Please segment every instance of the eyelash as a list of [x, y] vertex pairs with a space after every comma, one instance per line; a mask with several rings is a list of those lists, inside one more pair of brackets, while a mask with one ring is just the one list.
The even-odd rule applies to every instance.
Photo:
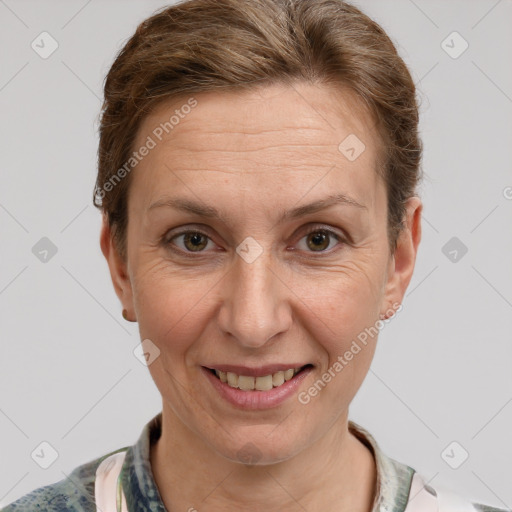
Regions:
[[[207, 233], [199, 229], [188, 229], [174, 234], [171, 238], [163, 237], [162, 241], [163, 245], [171, 249], [172, 251], [181, 255], [185, 255], [185, 257], [196, 258], [193, 251], [187, 251], [176, 247], [171, 241], [181, 236], [188, 234], [198, 234], [208, 238], [209, 242], [211, 239]], [[301, 240], [309, 235], [313, 233], [323, 233], [337, 240], [342, 245], [347, 243], [345, 237], [330, 229], [320, 225], [315, 225], [308, 228], [304, 235], [298, 240]], [[336, 250], [330, 249], [331, 250], [315, 251], [307, 251], [313, 254], [316, 252], [321, 255], [326, 254], [331, 254]], [[205, 254], [206, 250], [197, 251], [198, 255]]]

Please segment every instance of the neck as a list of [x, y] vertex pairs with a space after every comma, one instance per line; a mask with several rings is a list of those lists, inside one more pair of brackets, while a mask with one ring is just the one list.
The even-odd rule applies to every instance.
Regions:
[[165, 406], [162, 413], [162, 435], [151, 447], [150, 455], [152, 471], [167, 512], [187, 511], [212, 512], [251, 511], [258, 510], [288, 512], [300, 510], [311, 512], [332, 510], [334, 502], [338, 511], [371, 512], [376, 488], [376, 465], [371, 451], [348, 430], [347, 414], [338, 420], [323, 438], [318, 440], [291, 459], [270, 465], [245, 465], [226, 459], [203, 443]]

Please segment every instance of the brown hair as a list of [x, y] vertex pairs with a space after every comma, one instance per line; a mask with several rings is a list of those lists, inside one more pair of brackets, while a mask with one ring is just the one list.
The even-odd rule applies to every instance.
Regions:
[[415, 86], [407, 67], [390, 39], [379, 25], [355, 7], [341, 0], [184, 0], [161, 9], [140, 24], [117, 56], [105, 79], [98, 154], [98, 172], [93, 199], [94, 205], [105, 213], [120, 255], [126, 259], [127, 200], [130, 181], [130, 159], [135, 138], [142, 119], [160, 102], [206, 91], [249, 89], [256, 86], [300, 80], [310, 83], [322, 83], [347, 88], [356, 93], [371, 114], [380, 134], [383, 151], [376, 170], [386, 183], [388, 203], [388, 235], [391, 252], [395, 249], [398, 236], [404, 226], [405, 202], [414, 195], [421, 176], [420, 168], [422, 145], [418, 132], [418, 109]]

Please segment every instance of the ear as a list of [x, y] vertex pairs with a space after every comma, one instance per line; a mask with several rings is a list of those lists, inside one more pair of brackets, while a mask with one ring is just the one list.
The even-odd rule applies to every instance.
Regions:
[[398, 306], [402, 301], [412, 276], [414, 268], [419, 244], [421, 240], [421, 217], [423, 206], [421, 200], [415, 196], [408, 200], [406, 206], [406, 212], [405, 227], [400, 234], [397, 242], [397, 246], [394, 253], [389, 262], [387, 281], [385, 287], [385, 299], [383, 302], [385, 309], [381, 311], [381, 316], [389, 317], [390, 310], [396, 310]]
[[132, 287], [127, 268], [127, 263], [122, 260], [113, 239], [111, 231], [108, 225], [107, 217], [103, 213], [102, 220], [102, 224], [100, 238], [100, 244], [102, 252], [106, 259], [108, 264], [114, 289], [122, 305], [122, 308], [127, 310], [127, 320], [136, 321], [134, 308]]

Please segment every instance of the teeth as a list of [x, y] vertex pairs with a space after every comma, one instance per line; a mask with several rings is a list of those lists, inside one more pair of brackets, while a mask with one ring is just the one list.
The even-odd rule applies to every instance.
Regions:
[[231, 372], [224, 372], [219, 370], [215, 370], [215, 373], [222, 383], [226, 383], [231, 387], [240, 389], [245, 391], [254, 390], [265, 391], [281, 385], [285, 382], [293, 378], [302, 368], [293, 368], [285, 371], [279, 371], [273, 374], [264, 376], [257, 377], [238, 375]]
[[227, 383], [232, 387], [238, 387], [238, 375], [235, 374], [231, 372], [227, 372]]
[[284, 372], [284, 377], [285, 381], [287, 381], [291, 379], [294, 375], [294, 369], [289, 369]]
[[275, 387], [279, 386], [285, 382], [284, 373], [283, 371], [278, 371], [272, 375], [272, 383]]
[[255, 387], [255, 378], [250, 376], [244, 376], [240, 375], [242, 376], [238, 376], [238, 388], [245, 391], [249, 390], [253, 390]]
[[264, 391], [269, 390], [273, 388], [273, 377], [272, 375], [269, 375], [265, 376], [255, 377], [255, 389], [257, 390]]

